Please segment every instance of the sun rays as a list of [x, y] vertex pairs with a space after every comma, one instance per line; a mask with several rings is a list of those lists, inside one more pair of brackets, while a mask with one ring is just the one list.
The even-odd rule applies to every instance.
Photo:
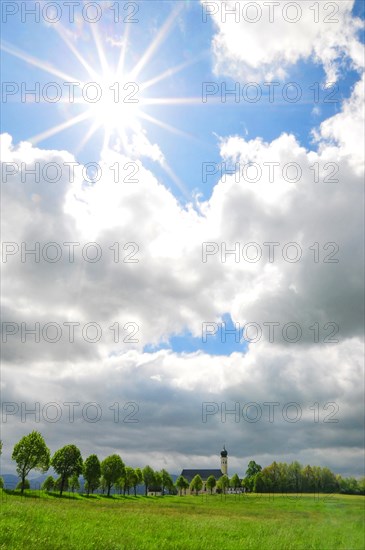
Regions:
[[[121, 39], [118, 61], [114, 66], [109, 63], [107, 50], [98, 25], [91, 24], [92, 46], [96, 53], [99, 68], [92, 67], [80, 52], [69, 31], [59, 23], [54, 28], [75, 59], [75, 63], [69, 73], [19, 50], [4, 42], [0, 47], [3, 51], [22, 60], [26, 63], [34, 66], [60, 80], [60, 86], [70, 83], [78, 83], [72, 90], [73, 95], [70, 101], [70, 86], [60, 102], [77, 105], [78, 112], [63, 122], [48, 128], [36, 135], [28, 137], [31, 143], [37, 144], [87, 120], [90, 125], [78, 146], [78, 152], [84, 147], [95, 133], [101, 130], [103, 132], [102, 147], [112, 147], [116, 140], [126, 148], [128, 147], [128, 135], [143, 131], [142, 121], [146, 121], [174, 134], [190, 139], [194, 139], [192, 135], [186, 133], [162, 120], [155, 118], [143, 109], [151, 105], [177, 105], [200, 104], [201, 97], [148, 97], [145, 92], [155, 85], [183, 70], [203, 57], [204, 53], [192, 60], [184, 61], [143, 82], [138, 82], [144, 68], [164, 42], [174, 26], [184, 7], [184, 3], [179, 3], [172, 11], [150, 44], [142, 54], [132, 70], [127, 72], [125, 62], [130, 39], [130, 26], [126, 25], [124, 35]], [[79, 62], [83, 70], [75, 70]], [[79, 74], [87, 74], [87, 78], [79, 78]], [[87, 88], [86, 98], [83, 91]], [[172, 176], [172, 169], [167, 172]]]

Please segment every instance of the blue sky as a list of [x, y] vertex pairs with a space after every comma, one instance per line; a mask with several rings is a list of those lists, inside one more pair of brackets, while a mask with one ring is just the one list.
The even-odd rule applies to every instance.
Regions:
[[[97, 322], [103, 329], [103, 338], [95, 345], [80, 337], [73, 342], [21, 343], [20, 332], [4, 345], [2, 390], [5, 401], [39, 400], [39, 392], [48, 399], [100, 403], [106, 411], [112, 402], [138, 401], [142, 417], [134, 438], [130, 438], [130, 427], [104, 422], [95, 427], [64, 422], [56, 432], [48, 422], [40, 426], [56, 449], [65, 438], [77, 438], [85, 452], [117, 453], [123, 436], [131, 445], [121, 451], [129, 464], [144, 465], [147, 444], [156, 468], [165, 466], [177, 473], [191, 456], [195, 467], [212, 467], [222, 441], [226, 441], [234, 467], [241, 473], [245, 462], [254, 458], [267, 465], [274, 458], [324, 464], [340, 472], [360, 475], [362, 460], [362, 378], [360, 366], [363, 347], [363, 210], [363, 34], [364, 2], [341, 1], [337, 24], [314, 23], [307, 17], [292, 25], [278, 18], [271, 26], [264, 19], [257, 25], [222, 21], [219, 14], [202, 22], [203, 1], [155, 1], [136, 2], [138, 23], [115, 23], [108, 2], [103, 2], [102, 18], [97, 24], [61, 19], [62, 26], [13, 15], [3, 22], [1, 59], [4, 84], [46, 85], [65, 81], [98, 82], [106, 88], [112, 82], [133, 82], [133, 70], [145, 61], [134, 82], [139, 86], [169, 71], [168, 75], [138, 94], [140, 114], [109, 102], [96, 105], [89, 118], [37, 141], [29, 140], [86, 113], [90, 106], [83, 103], [22, 101], [17, 93], [1, 104], [4, 163], [76, 161], [82, 166], [92, 161], [108, 167], [115, 161], [138, 163], [138, 184], [113, 183], [108, 170], [96, 184], [86, 185], [78, 172], [73, 182], [64, 175], [56, 185], [46, 181], [21, 183], [20, 172], [2, 186], [4, 239], [15, 244], [41, 242], [79, 242], [75, 264], [62, 257], [60, 263], [22, 261], [16, 252], [2, 266], [9, 293], [3, 297], [4, 318], [16, 323]], [[305, 411], [303, 423], [293, 427], [280, 422], [276, 426], [211, 423], [201, 424], [201, 404], [207, 401], [234, 403], [244, 398], [254, 401], [300, 402]], [[221, 163], [228, 159], [242, 163], [293, 162], [303, 167], [303, 179], [296, 185], [289, 184], [279, 175], [272, 185], [236, 183], [233, 175], [224, 179], [219, 172], [202, 181], [202, 163]], [[273, 344], [265, 331], [259, 343], [239, 342], [230, 334], [224, 343], [219, 319], [231, 330], [239, 323], [241, 336], [245, 322], [298, 323], [304, 333], [299, 343], [289, 343], [279, 335]], [[202, 245], [209, 241], [232, 248], [234, 244], [280, 242], [274, 263], [263, 257], [258, 263], [221, 261], [220, 252], [202, 262]], [[208, 82], [231, 89], [252, 82], [264, 93], [259, 102], [220, 102], [219, 95], [202, 102], [202, 85]], [[312, 427], [310, 404], [338, 402], [342, 423]], [[137, 242], [139, 263], [112, 262], [111, 244]], [[12, 469], [8, 448], [25, 429], [16, 414], [5, 428], [5, 468]], [[112, 340], [110, 326], [138, 323], [138, 343]], [[83, 242], [99, 242], [103, 258], [95, 264], [85, 261], [80, 252]], [[313, 181], [312, 167], [315, 163], [324, 171], [336, 165], [339, 182]], [[280, 98], [282, 89], [292, 81], [304, 92], [301, 100], [293, 104]], [[288, 262], [282, 251], [288, 241], [301, 244], [302, 258], [296, 263]], [[316, 104], [312, 85], [335, 81], [334, 102], [326, 103], [327, 91], [321, 90]], [[339, 326], [340, 343], [330, 345], [325, 341], [332, 326]], [[203, 323], [218, 323], [217, 332], [202, 340]], [[338, 263], [326, 262], [329, 243], [336, 243]], [[126, 43], [123, 75], [115, 74], [122, 45]], [[266, 81], [278, 82], [274, 103], [269, 102]], [[318, 243], [320, 262], [313, 262], [313, 243]], [[111, 73], [108, 83], [102, 67], [103, 55]], [[319, 327], [320, 342], [313, 342], [314, 325]], [[98, 129], [85, 140], [93, 123]], [[170, 30], [160, 35], [169, 20]], [[109, 123], [113, 130], [106, 144]], [[16, 387], [20, 376], [25, 386]]]
[[[151, 141], [158, 143], [169, 163], [173, 163], [175, 171], [190, 193], [198, 192], [208, 199], [220, 175], [211, 176], [206, 183], [201, 182], [201, 162], [220, 162], [219, 149], [217, 136], [244, 135], [251, 139], [260, 136], [266, 141], [271, 141], [284, 132], [292, 132], [305, 147], [313, 149], [311, 130], [323, 121], [339, 111], [341, 99], [348, 98], [358, 74], [351, 70], [342, 70], [338, 84], [338, 90], [334, 95], [335, 103], [325, 103], [326, 93], [321, 89], [318, 102], [319, 112], [314, 113], [314, 91], [309, 89], [317, 81], [321, 86], [327, 81], [321, 65], [310, 60], [300, 62], [290, 68], [289, 75], [281, 81], [282, 87], [289, 82], [296, 82], [304, 92], [300, 102], [291, 104], [281, 99], [281, 86], [275, 93], [275, 103], [270, 103], [268, 98], [255, 104], [243, 100], [238, 105], [230, 97], [226, 104], [210, 101], [193, 105], [150, 105], [145, 108], [147, 113], [196, 138], [193, 142], [187, 137], [177, 136], [147, 121], [143, 124]], [[152, 87], [147, 92], [150, 97], [200, 98], [202, 93], [202, 82], [226, 83], [227, 89], [232, 89], [236, 81], [242, 87], [248, 82], [242, 79], [218, 78], [212, 71], [213, 60], [209, 52], [214, 24], [209, 20], [204, 24], [201, 19], [202, 8], [199, 2], [187, 2], [171, 31], [148, 65], [143, 68], [138, 84], [186, 61], [196, 61], [191, 65]], [[3, 41], [81, 80], [90, 81], [85, 70], [62, 40], [51, 24], [38, 24], [28, 15], [27, 24], [19, 24], [16, 17], [10, 18], [3, 29]], [[104, 13], [99, 26], [106, 56], [111, 66], [116, 66], [120, 48], [109, 43], [105, 38], [110, 37], [120, 41], [128, 27], [129, 43], [126, 58], [126, 67], [129, 71], [138, 61], [177, 3], [163, 0], [156, 11], [156, 2], [141, 2], [137, 23], [113, 25], [113, 12], [109, 10]], [[20, 104], [18, 96], [2, 106], [3, 130], [13, 135], [16, 141], [26, 139], [62, 122], [80, 112], [83, 107], [48, 104]], [[3, 51], [2, 56], [3, 67], [8, 81], [38, 83], [42, 86], [50, 80], [61, 83], [61, 78], [51, 77], [48, 73]], [[88, 120], [40, 142], [46, 148], [77, 150], [81, 138], [88, 130], [90, 124]], [[94, 67], [100, 65], [89, 24], [78, 39], [77, 46], [80, 53]], [[102, 142], [102, 131], [99, 131], [77, 155], [79, 162], [89, 162], [98, 157]], [[173, 182], [154, 165], [156, 171], [179, 200], [186, 201]], [[360, 15], [363, 10], [362, 1], [357, 1], [353, 11]], [[73, 30], [64, 13], [61, 21], [66, 29]], [[258, 82], [264, 96], [268, 94], [268, 88]], [[55, 65], [55, 51], [58, 59]]]

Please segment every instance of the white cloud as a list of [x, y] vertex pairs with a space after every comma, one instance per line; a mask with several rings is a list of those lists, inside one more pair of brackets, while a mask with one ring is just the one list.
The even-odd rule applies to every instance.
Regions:
[[[304, 355], [298, 348], [290, 350], [265, 343], [252, 345], [247, 355], [235, 353], [228, 357], [212, 357], [206, 354], [179, 354], [163, 351], [150, 354], [129, 351], [116, 357], [71, 361], [41, 361], [30, 369], [27, 365], [3, 364], [3, 402], [19, 404], [17, 415], [3, 416], [2, 436], [4, 443], [3, 469], [10, 467], [11, 448], [25, 431], [41, 430], [53, 452], [62, 444], [76, 441], [85, 457], [94, 451], [102, 458], [116, 451], [130, 464], [144, 466], [147, 460], [155, 468], [167, 467], [174, 473], [189, 465], [213, 467], [222, 441], [226, 442], [230, 454], [231, 474], [236, 469], [242, 474], [250, 458], [259, 459], [264, 465], [271, 463], [273, 455], [278, 460], [294, 460], [329, 465], [329, 461], [337, 472], [360, 473], [362, 459], [357, 449], [363, 411], [361, 381], [362, 343], [356, 338], [335, 346], [323, 348], [319, 352], [316, 346], [309, 347]], [[38, 417], [31, 413], [26, 416], [22, 401], [30, 411], [39, 403]], [[247, 407], [250, 402], [261, 416], [258, 422], [249, 422], [257, 413]], [[93, 423], [97, 410], [90, 403], [99, 405], [100, 420]], [[289, 403], [297, 403], [299, 413], [288, 407]], [[270, 411], [266, 403], [278, 403]], [[59, 422], [52, 422], [58, 409]], [[293, 423], [287, 420], [297, 416], [299, 421]], [[224, 409], [237, 413], [224, 415]], [[207, 403], [216, 404], [216, 408], [206, 407]], [[214, 412], [203, 418], [203, 411]], [[115, 415], [119, 409], [118, 423]], [[337, 372], [333, 377], [334, 364]]]
[[[212, 42], [214, 58], [214, 69], [216, 74], [251, 81], [270, 81], [276, 79], [284, 79], [291, 67], [301, 60], [312, 60], [323, 65], [328, 81], [333, 82], [337, 79], [342, 60], [346, 58], [350, 59], [353, 67], [357, 69], [363, 66], [363, 48], [357, 38], [357, 34], [362, 25], [361, 20], [352, 16], [353, 0], [346, 0], [321, 7], [323, 3], [297, 2], [260, 2], [224, 0], [220, 2], [201, 1], [207, 12], [211, 14], [217, 30]], [[310, 7], [316, 4], [320, 6], [319, 15]], [[236, 16], [227, 13], [235, 9]]]
[[337, 152], [342, 158], [347, 158], [358, 174], [362, 175], [364, 167], [364, 152], [365, 148], [364, 133], [364, 125], [365, 121], [364, 116], [364, 94], [365, 78], [363, 74], [361, 79], [357, 82], [350, 98], [344, 102], [341, 112], [334, 116], [324, 121], [321, 125], [319, 131], [314, 132], [315, 137], [319, 142], [322, 150], [326, 150], [329, 145], [333, 144], [337, 145]]
[[[364, 81], [360, 81], [338, 114], [322, 123], [315, 133], [319, 150], [307, 151], [292, 134], [283, 134], [270, 142], [238, 136], [224, 137], [220, 144], [222, 160], [230, 163], [280, 163], [275, 180], [251, 183], [228, 176], [217, 183], [210, 198], [194, 209], [190, 204], [184, 207], [138, 159], [138, 183], [115, 182], [109, 166], [136, 161], [132, 150], [128, 156], [107, 149], [101, 156], [102, 177], [95, 185], [85, 184], [79, 166], [71, 183], [66, 169], [57, 183], [20, 179], [20, 172], [3, 183], [3, 240], [18, 243], [79, 242], [75, 263], [68, 262], [64, 247], [62, 262], [21, 262], [19, 253], [1, 265], [6, 293], [2, 320], [28, 324], [71, 321], [100, 323], [104, 332], [100, 342], [92, 344], [77, 336], [74, 343], [19, 343], [19, 333], [3, 345], [2, 401], [35, 403], [41, 394], [48, 401], [99, 402], [107, 416], [99, 424], [60, 422], [57, 426], [43, 421], [35, 426], [44, 433], [53, 450], [71, 439], [79, 443], [85, 455], [96, 450], [101, 456], [120, 451], [130, 463], [144, 465], [146, 448], [150, 448], [154, 468], [167, 464], [172, 471], [187, 465], [187, 453], [202, 465], [211, 465], [219, 443], [229, 439], [237, 466], [242, 458], [260, 457], [268, 463], [279, 447], [283, 455], [308, 462], [308, 447], [319, 461], [328, 462], [327, 454], [332, 452], [331, 465], [338, 471], [360, 473], [361, 461], [357, 450], [361, 442], [363, 321], [362, 178], [363, 174], [362, 99]], [[246, 354], [217, 357], [206, 353], [178, 354], [166, 351], [143, 353], [143, 345], [167, 341], [171, 335], [188, 330], [199, 338], [203, 321], [216, 321], [226, 312], [237, 322], [299, 322], [305, 334], [297, 345], [280, 341], [270, 345], [266, 332], [259, 344], [251, 344]], [[307, 408], [314, 403], [338, 402], [340, 423], [314, 425], [307, 412], [301, 424], [279, 423], [238, 424], [243, 434], [237, 437], [237, 423], [220, 423], [218, 414], [211, 424], [201, 422], [202, 401], [227, 402], [227, 406], [243, 401], [297, 401]], [[202, 243], [212, 241], [231, 249], [236, 243], [279, 241], [275, 262], [221, 262], [219, 254], [202, 263]], [[320, 48], [321, 38], [310, 35], [310, 48], [302, 26], [294, 27], [301, 38], [296, 50], [286, 52], [278, 46], [275, 60], [260, 48], [244, 70], [260, 71], [264, 77], [271, 62], [273, 75], [283, 61], [287, 67], [301, 57], [309, 57]], [[42, 150], [24, 142], [14, 147], [10, 135], [2, 135], [2, 162], [40, 164], [40, 174], [47, 163], [75, 162], [70, 152]], [[108, 417], [112, 403], [138, 402], [141, 414], [139, 424], [116, 424]], [[33, 422], [21, 423], [17, 416], [3, 428], [5, 464], [10, 467], [10, 448]], [[339, 344], [314, 344], [311, 328], [316, 321], [322, 327], [330, 321], [340, 325]], [[122, 328], [127, 321], [139, 323], [138, 343], [114, 342], [110, 326], [117, 321]], [[112, 244], [137, 242], [139, 264], [114, 263]], [[354, 24], [345, 16], [341, 52], [349, 52], [357, 66]], [[303, 249], [303, 258], [297, 263], [286, 262], [280, 253], [283, 243], [297, 241]], [[104, 254], [98, 263], [85, 262], [80, 254], [83, 243], [97, 241]], [[303, 172], [298, 183], [289, 183], [282, 174], [284, 164], [297, 163]], [[339, 264], [323, 263], [324, 243], [337, 242]], [[162, 163], [162, 152], [148, 142], [143, 142], [143, 154]], [[335, 58], [331, 48], [320, 55], [326, 70]], [[322, 181], [337, 164], [339, 183]], [[315, 264], [310, 246], [320, 242], [321, 261]], [[320, 181], [315, 183], [313, 165], [320, 167]]]

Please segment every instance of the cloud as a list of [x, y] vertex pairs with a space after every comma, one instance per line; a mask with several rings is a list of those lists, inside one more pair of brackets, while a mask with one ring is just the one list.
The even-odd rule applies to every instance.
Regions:
[[[27, 365], [4, 364], [3, 402], [18, 403], [18, 414], [3, 416], [4, 459], [3, 468], [10, 468], [10, 447], [26, 432], [36, 429], [41, 430], [53, 452], [62, 444], [76, 441], [85, 457], [95, 451], [101, 458], [113, 452], [119, 452], [127, 463], [142, 466], [148, 461], [155, 468], [167, 467], [177, 474], [182, 467], [218, 467], [218, 451], [225, 440], [230, 455], [230, 473], [236, 470], [243, 475], [250, 458], [260, 459], [264, 465], [270, 463], [273, 456], [278, 460], [298, 459], [303, 462], [330, 464], [337, 472], [356, 473], [361, 471], [362, 458], [358, 452], [363, 411], [361, 387], [361, 361], [363, 346], [357, 338], [337, 346], [322, 348], [320, 354], [314, 345], [304, 355], [299, 349], [290, 351], [281, 347], [273, 349], [267, 344], [252, 345], [247, 355], [235, 353], [228, 357], [211, 357], [203, 353], [178, 355], [167, 350], [145, 355], [135, 351], [100, 360], [69, 362], [41, 362], [30, 370]], [[39, 413], [25, 415], [25, 403], [28, 410], [35, 409], [39, 402]], [[213, 414], [203, 415], [203, 411], [212, 411], [211, 404], [217, 404]], [[57, 423], [52, 422], [58, 412], [61, 416]], [[98, 413], [100, 421], [92, 422]], [[259, 414], [258, 422], [251, 421]], [[336, 364], [336, 377], [332, 375]], [[12, 411], [8, 403], [6, 410]]]
[[[146, 156], [163, 163], [162, 152], [148, 142], [135, 143], [135, 152], [103, 151], [99, 160], [100, 176], [93, 184], [70, 152], [39, 149], [28, 143], [13, 144], [10, 135], [2, 135], [2, 161], [16, 172], [3, 182], [2, 240], [20, 247], [2, 263], [3, 283], [8, 293], [3, 299], [3, 321], [16, 323], [18, 331], [3, 343], [2, 402], [22, 403], [59, 403], [64, 415], [57, 425], [40, 416], [39, 423], [13, 416], [3, 426], [4, 450], [3, 469], [11, 469], [11, 448], [20, 437], [35, 427], [44, 434], [53, 451], [72, 440], [80, 445], [84, 456], [95, 451], [102, 457], [118, 451], [129, 464], [144, 465], [148, 448], [148, 460], [154, 468], [168, 467], [172, 472], [188, 466], [215, 467], [220, 445], [225, 441], [230, 453], [232, 467], [242, 474], [252, 457], [267, 465], [273, 458], [325, 464], [344, 474], [361, 473], [362, 417], [363, 288], [362, 131], [363, 80], [358, 82], [338, 113], [315, 128], [316, 149], [306, 150], [293, 134], [283, 133], [270, 142], [229, 135], [220, 139], [221, 161], [238, 164], [238, 173], [220, 179], [208, 200], [195, 205], [182, 205], [135, 153], [141, 145]], [[225, 354], [224, 342], [221, 357], [201, 352], [177, 354], [168, 349], [144, 354], [145, 345], [168, 342], [171, 336], [188, 331], [201, 338], [203, 322], [217, 322], [227, 314], [237, 323], [256, 322], [262, 329], [268, 321], [280, 324], [273, 344], [267, 329], [259, 342], [250, 344], [246, 353]], [[230, 409], [253, 401], [261, 406], [268, 401], [280, 403], [278, 422], [235, 420], [231, 415], [225, 423], [221, 419], [222, 402]], [[285, 57], [280, 48], [277, 58], [288, 66], [300, 57], [312, 55], [320, 40], [315, 34], [309, 54], [303, 44]], [[345, 14], [343, 33], [350, 38], [339, 52], [350, 52], [355, 64], [354, 22]], [[104, 415], [98, 423], [89, 422], [80, 414], [84, 403], [98, 402]], [[304, 415], [296, 424], [282, 418], [283, 407], [292, 401], [300, 404]], [[283, 336], [282, 327], [291, 321], [299, 324], [303, 333], [299, 342], [290, 344]], [[245, 261], [242, 250], [246, 243], [258, 243], [264, 254], [258, 262]], [[290, 242], [298, 245], [303, 256], [297, 262], [289, 261], [282, 250]], [[202, 405], [205, 401], [219, 404], [219, 413], [202, 423]], [[113, 421], [117, 402], [123, 419], [138, 405], [138, 423]], [[35, 342], [33, 333], [23, 344], [21, 322], [31, 329], [40, 322], [40, 342]], [[243, 176], [246, 165], [255, 163], [263, 173], [258, 182]], [[274, 74], [278, 66], [260, 49], [252, 69], [272, 63]], [[220, 251], [202, 262], [202, 243], [215, 243]], [[30, 175], [22, 182], [21, 162], [32, 168], [38, 163], [39, 181]], [[222, 263], [221, 248], [233, 249], [238, 242], [241, 261], [235, 262], [232, 254]], [[28, 249], [39, 245], [39, 262], [29, 255], [22, 261], [22, 242]], [[57, 262], [48, 261], [55, 248], [43, 249], [47, 243], [57, 243], [63, 253]], [[66, 402], [77, 402], [75, 423], [68, 420]], [[91, 342], [94, 333], [84, 329], [91, 322], [103, 331], [99, 340]], [[338, 343], [324, 342], [334, 327], [333, 322], [339, 327]], [[278, 242], [273, 263], [269, 258], [266, 242]], [[333, 411], [329, 403], [336, 403], [338, 423], [324, 422]], [[125, 323], [137, 324], [137, 341], [130, 342], [130, 330]], [[62, 329], [62, 338], [51, 344], [56, 322]], [[74, 341], [69, 343], [69, 322], [77, 322]], [[49, 181], [56, 164], [62, 168], [58, 181]], [[324, 66], [333, 60], [331, 51], [321, 56]], [[68, 243], [74, 243], [75, 260], [70, 262]], [[88, 259], [97, 250], [102, 252], [99, 262]], [[124, 180], [132, 166], [136, 181]], [[267, 166], [276, 167], [270, 182]], [[294, 183], [293, 174], [299, 165], [300, 177]], [[313, 342], [317, 322], [320, 342]], [[314, 422], [316, 402], [321, 421]], [[76, 162], [73, 179], [67, 169]], [[123, 176], [115, 179], [116, 163]], [[125, 262], [126, 257], [139, 259], [137, 263]], [[338, 263], [326, 263], [325, 258], [339, 259]], [[45, 329], [46, 323], [54, 323], [49, 334]]]
[[319, 9], [319, 14], [314, 11], [313, 5], [307, 2], [252, 2], [247, 0], [214, 2], [202, 0], [204, 13], [211, 14], [216, 30], [211, 44], [214, 58], [214, 70], [216, 74], [249, 81], [271, 81], [275, 79], [284, 79], [291, 67], [300, 61], [312, 60], [323, 65], [328, 82], [336, 81], [344, 59], [349, 59], [355, 70], [363, 65], [363, 47], [356, 37], [362, 26], [361, 20], [352, 16], [353, 0], [345, 0]]
[[364, 92], [365, 78], [363, 73], [362, 78], [356, 83], [354, 89], [350, 98], [344, 102], [341, 112], [334, 116], [322, 122], [319, 131], [313, 131], [314, 135], [320, 146], [321, 150], [326, 150], [332, 145], [337, 146], [337, 152], [339, 156], [348, 160], [354, 168], [356, 173], [360, 175], [363, 173], [364, 157], [363, 151], [365, 147], [364, 134], [363, 130], [364, 126]]

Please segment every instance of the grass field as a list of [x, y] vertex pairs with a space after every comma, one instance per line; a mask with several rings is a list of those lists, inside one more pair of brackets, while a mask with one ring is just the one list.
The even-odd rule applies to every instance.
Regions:
[[30, 491], [23, 497], [16, 493], [8, 491], [0, 491], [1, 514], [0, 519], [0, 549], [44, 549], [48, 550], [83, 549], [107, 550], [117, 549], [140, 550], [148, 549], [215, 550], [259, 549], [263, 550], [318, 549], [331, 550], [346, 549], [351, 550], [364, 549], [364, 497], [339, 495], [309, 495], [293, 496], [273, 495], [181, 496], [150, 497], [116, 496], [109, 498], [100, 495], [87, 498], [79, 495], [60, 498], [55, 495]]

